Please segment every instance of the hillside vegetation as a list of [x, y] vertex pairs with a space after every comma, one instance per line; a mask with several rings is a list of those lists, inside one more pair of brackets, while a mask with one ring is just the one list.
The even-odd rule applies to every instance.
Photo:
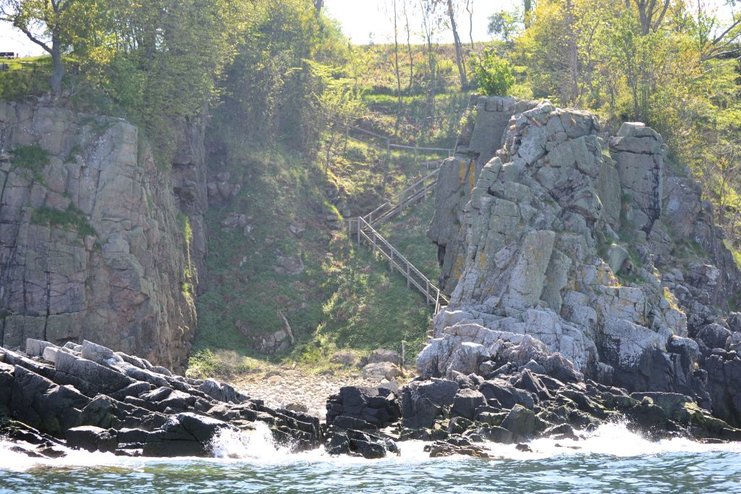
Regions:
[[[406, 283], [348, 240], [343, 220], [370, 211], [427, 171], [420, 164], [446, 155], [388, 148], [388, 143], [453, 148], [470, 92], [476, 92], [485, 72], [503, 82], [508, 94], [526, 98], [550, 98], [557, 106], [576, 106], [598, 112], [609, 129], [622, 120], [643, 120], [665, 135], [675, 169], [698, 176], [727, 236], [726, 241], [741, 261], [740, 104], [739, 25], [732, 11], [730, 19], [679, 1], [631, 2], [543, 0], [526, 12], [501, 13], [492, 17], [493, 42], [436, 45], [433, 31], [443, 32], [451, 14], [439, 1], [423, 0], [425, 26], [400, 28], [397, 44], [351, 46], [317, 3], [306, 0], [248, 0], [207, 2], [159, 0], [136, 6], [120, 0], [68, 0], [65, 11], [50, 10], [35, 0], [22, 3], [2, 2], [6, 18], [19, 27], [42, 26], [36, 41], [45, 45], [50, 56], [13, 62], [0, 75], [0, 97], [7, 99], [43, 97], [77, 110], [125, 117], [143, 128], [162, 167], [172, 164], [180, 124], [206, 121], [206, 180], [229, 182], [236, 194], [211, 203], [205, 217], [208, 234], [206, 266], [197, 291], [198, 326], [192, 363], [195, 372], [235, 372], [256, 365], [248, 356], [326, 366], [339, 348], [365, 352], [377, 346], [419, 348], [426, 337], [431, 311]], [[424, 238], [432, 207], [422, 203], [384, 227], [383, 233], [433, 280], [438, 276], [435, 248]], [[407, 43], [407, 33], [422, 30], [426, 36], [424, 45]]]

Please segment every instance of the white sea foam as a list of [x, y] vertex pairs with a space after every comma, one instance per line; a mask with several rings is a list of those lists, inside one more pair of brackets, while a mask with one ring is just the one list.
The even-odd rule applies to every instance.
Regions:
[[678, 452], [700, 452], [725, 451], [741, 453], [741, 442], [729, 443], [703, 443], [684, 438], [678, 438], [655, 441], [648, 440], [641, 435], [631, 431], [623, 424], [616, 423], [600, 425], [594, 432], [582, 434], [583, 439], [579, 440], [565, 439], [556, 440], [549, 438], [536, 439], [528, 444], [532, 452], [517, 451], [515, 444], [506, 446], [492, 443], [486, 444], [494, 456], [511, 459], [522, 460], [566, 455], [585, 454], [610, 455], [620, 457], [633, 457]]
[[[401, 455], [390, 454], [386, 459], [374, 460], [345, 456], [334, 457], [327, 455], [323, 448], [305, 452], [290, 454], [289, 449], [276, 444], [267, 425], [257, 421], [255, 430], [246, 432], [224, 431], [214, 438], [211, 445], [213, 458], [139, 458], [118, 457], [110, 453], [93, 453], [69, 449], [67, 456], [56, 459], [31, 458], [16, 449], [15, 443], [0, 439], [0, 471], [23, 471], [39, 467], [70, 468], [116, 467], [137, 470], [156, 463], [199, 461], [222, 463], [282, 464], [301, 463], [319, 463], [326, 462], [338, 465], [365, 463], [372, 461], [411, 464], [416, 464], [434, 461], [455, 461], [469, 459], [465, 457], [451, 457], [432, 460], [424, 450], [425, 441], [407, 441], [398, 443]], [[607, 424], [601, 426], [592, 433], [584, 434], [581, 440], [556, 440], [547, 438], [534, 440], [528, 444], [532, 451], [526, 452], [517, 450], [515, 445], [488, 443], [482, 444], [494, 458], [522, 461], [569, 455], [610, 455], [618, 457], [635, 457], [677, 452], [704, 452], [725, 451], [741, 454], [741, 442], [733, 443], [707, 444], [680, 438], [653, 442], [628, 430], [624, 424]]]

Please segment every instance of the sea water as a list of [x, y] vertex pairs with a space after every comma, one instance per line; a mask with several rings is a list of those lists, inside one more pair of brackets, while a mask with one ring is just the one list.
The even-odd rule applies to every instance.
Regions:
[[11, 451], [11, 443], [0, 441], [0, 493], [258, 493], [435, 493], [522, 492], [535, 493], [580, 492], [586, 493], [617, 492], [655, 493], [694, 492], [741, 493], [741, 444], [702, 444], [682, 439], [652, 442], [630, 432], [623, 425], [604, 425], [582, 441], [540, 439], [529, 444], [533, 452], [520, 452], [512, 445], [486, 444], [493, 459], [458, 457], [431, 459], [423, 450], [424, 442], [400, 442], [401, 455], [378, 460], [328, 456], [322, 450], [293, 454], [274, 445], [266, 426], [248, 434], [225, 433], [213, 441], [213, 458], [126, 458], [102, 453], [72, 452], [65, 458], [53, 460], [33, 459]]

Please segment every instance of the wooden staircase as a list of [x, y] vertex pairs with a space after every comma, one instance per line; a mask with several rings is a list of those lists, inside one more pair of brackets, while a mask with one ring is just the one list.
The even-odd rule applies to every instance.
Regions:
[[[415, 181], [402, 191], [396, 201], [388, 200], [366, 215], [347, 220], [349, 238], [370, 249], [376, 257], [388, 262], [392, 272], [396, 269], [406, 280], [407, 287], [417, 290], [424, 295], [427, 304], [434, 306], [434, 313], [437, 314], [441, 308], [449, 304], [449, 298], [387, 240], [378, 232], [376, 228], [401, 213], [408, 208], [428, 198], [433, 192], [442, 160], [435, 162], [433, 170], [421, 178]], [[429, 163], [424, 165], [429, 168]]]

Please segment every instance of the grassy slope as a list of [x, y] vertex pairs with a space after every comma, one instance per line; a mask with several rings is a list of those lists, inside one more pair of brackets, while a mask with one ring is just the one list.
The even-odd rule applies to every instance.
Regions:
[[[348, 217], [368, 213], [387, 198], [394, 198], [403, 187], [423, 173], [412, 152], [395, 151], [389, 164], [384, 141], [355, 132], [327, 163], [322, 152], [310, 163], [288, 153], [276, 151], [256, 154], [246, 146], [231, 153], [227, 170], [244, 185], [238, 197], [223, 209], [211, 209], [206, 217], [209, 231], [208, 292], [198, 299], [199, 326], [191, 362], [191, 373], [227, 375], [259, 368], [266, 359], [277, 363], [298, 362], [316, 369], [335, 368], [328, 360], [341, 348], [363, 353], [379, 346], [399, 351], [404, 340], [410, 360], [423, 345], [432, 315], [422, 296], [408, 288], [403, 278], [375, 260], [368, 251], [351, 244], [344, 231], [331, 231], [325, 222], [327, 215], [340, 212]], [[367, 81], [369, 91], [363, 96], [368, 110], [357, 124], [376, 133], [392, 136], [397, 143], [416, 143], [421, 146], [453, 147], [459, 119], [469, 97], [466, 93], [450, 92], [436, 96], [433, 111], [422, 94], [403, 96], [401, 120], [396, 128], [397, 99], [390, 94], [386, 53], [381, 49]], [[426, 238], [425, 233], [433, 212], [430, 198], [383, 227], [391, 242], [434, 282], [438, 275], [435, 247]], [[260, 336], [284, 329], [279, 310], [287, 317], [297, 341], [291, 349], [273, 356], [258, 355], [253, 349]], [[298, 275], [278, 274], [274, 268], [278, 256], [302, 257], [305, 270]], [[226, 230], [220, 224], [229, 213], [243, 213], [252, 229], [246, 237], [242, 229]], [[300, 238], [288, 230], [291, 223], [306, 227]], [[327, 202], [327, 196], [337, 196], [336, 208]], [[445, 156], [417, 155], [419, 161]]]
[[[339, 349], [352, 349], [362, 353], [380, 346], [400, 351], [402, 339], [407, 343], [407, 355], [414, 356], [425, 340], [431, 314], [422, 297], [408, 288], [400, 275], [391, 273], [365, 250], [351, 244], [345, 232], [330, 230], [324, 219], [335, 210], [326, 200], [326, 190], [338, 186], [352, 214], [362, 214], [375, 207], [386, 194], [392, 196], [420, 167], [399, 155], [390, 167], [379, 165], [378, 152], [371, 143], [351, 139], [343, 155], [337, 158], [326, 176], [323, 164], [302, 162], [288, 153], [275, 152], [252, 155], [246, 150], [228, 167], [232, 177], [241, 177], [242, 191], [227, 207], [211, 209], [206, 218], [209, 230], [208, 291], [198, 299], [199, 324], [191, 366], [194, 372], [230, 374], [259, 366], [251, 357], [266, 358], [253, 351], [261, 336], [283, 329], [284, 325], [277, 311], [286, 315], [298, 343], [286, 352], [268, 358], [274, 362], [297, 361], [316, 368], [326, 368], [331, 355]], [[398, 219], [401, 235], [391, 236], [397, 247], [433, 279], [437, 278], [434, 247], [424, 237], [432, 211], [432, 200], [411, 209]], [[275, 272], [278, 256], [301, 257], [306, 268], [302, 273], [293, 275]], [[231, 213], [244, 214], [251, 231], [247, 236], [242, 228], [226, 229], [220, 223]], [[305, 230], [299, 237], [288, 229], [291, 224], [304, 226]]]

